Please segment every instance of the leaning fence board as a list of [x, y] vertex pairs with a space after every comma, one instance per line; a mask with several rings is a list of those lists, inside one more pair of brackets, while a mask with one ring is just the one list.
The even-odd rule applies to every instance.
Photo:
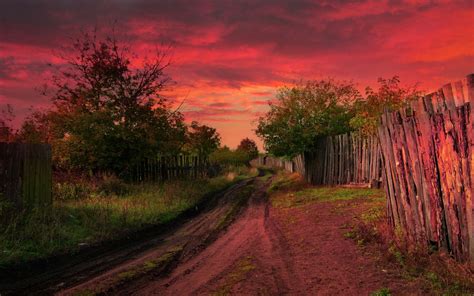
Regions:
[[34, 207], [51, 205], [52, 201], [52, 176], [51, 149], [49, 145], [45, 144], [3, 143], [0, 143], [0, 198], [12, 202], [18, 207]]
[[385, 178], [389, 218], [393, 226], [401, 228], [410, 242], [434, 245], [452, 254], [457, 260], [474, 262], [474, 209], [473, 205], [474, 159], [474, 117], [472, 107], [474, 103], [474, 73], [461, 81], [443, 86], [440, 90], [412, 103], [408, 109], [392, 112], [386, 112], [382, 117], [379, 129], [379, 136], [384, 158]]

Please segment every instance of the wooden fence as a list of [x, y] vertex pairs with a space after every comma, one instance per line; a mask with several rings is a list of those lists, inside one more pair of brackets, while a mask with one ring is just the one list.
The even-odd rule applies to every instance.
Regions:
[[197, 178], [207, 176], [211, 176], [217, 174], [218, 170], [217, 166], [211, 166], [207, 160], [198, 156], [182, 155], [176, 155], [178, 156], [173, 156], [150, 158], [144, 160], [132, 168], [128, 174], [129, 179], [134, 182], [150, 182], [181, 178]]
[[382, 172], [381, 168], [382, 160], [380, 148], [376, 137], [363, 137], [352, 134], [341, 135], [323, 138], [318, 141], [315, 151], [304, 153], [305, 167], [305, 174], [306, 180], [312, 184], [319, 185], [363, 184], [370, 184], [373, 186], [380, 187], [382, 178]]
[[474, 171], [474, 113], [472, 109], [474, 105], [474, 73], [463, 80], [446, 86], [438, 91], [425, 97], [421, 100], [411, 104], [410, 108], [396, 112], [384, 113], [379, 130], [379, 135], [384, 158], [386, 189], [388, 200], [388, 213], [393, 226], [400, 227], [410, 241], [427, 243], [449, 252], [460, 261], [470, 260], [474, 265], [474, 220], [473, 193]]
[[380, 187], [382, 179], [382, 158], [380, 146], [376, 137], [363, 137], [353, 134], [345, 134], [341, 135], [322, 138], [316, 143], [316, 149], [312, 152], [307, 152], [292, 159], [288, 160], [266, 156], [260, 156], [257, 163], [261, 165], [283, 168], [288, 171], [300, 173], [310, 183], [316, 185], [366, 184], [375, 187]]
[[52, 178], [51, 149], [49, 145], [43, 144], [3, 143], [0, 143], [0, 199], [11, 201], [18, 207], [43, 206], [52, 204]]

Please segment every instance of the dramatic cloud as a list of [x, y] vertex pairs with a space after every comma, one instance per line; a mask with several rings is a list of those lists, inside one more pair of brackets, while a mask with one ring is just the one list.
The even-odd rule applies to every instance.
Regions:
[[7, 0], [0, 3], [0, 104], [11, 103], [21, 117], [31, 105], [44, 107], [49, 104], [48, 99], [39, 95], [35, 89], [44, 83], [50, 73], [49, 63], [55, 65], [62, 62], [52, 54], [69, 43], [80, 30], [96, 27], [103, 32], [110, 32], [113, 25], [119, 38], [129, 43], [139, 55], [149, 53], [162, 43], [173, 45], [173, 64], [168, 71], [177, 84], [165, 93], [177, 106], [184, 101], [181, 109], [188, 120], [199, 120], [217, 127], [221, 133], [225, 144], [235, 147], [241, 138], [252, 135], [256, 117], [266, 110], [267, 101], [273, 97], [276, 87], [303, 79], [314, 79], [331, 76], [341, 79], [353, 79], [362, 87], [375, 84], [377, 78], [399, 75], [405, 84], [420, 82], [422, 89], [431, 90], [449, 81], [456, 80], [474, 70], [474, 10], [472, 1], [376, 0], [347, 1], [273, 0], [205, 0], [201, 1], [167, 0], [156, 1], [148, 0], [127, 1], [115, 0]]

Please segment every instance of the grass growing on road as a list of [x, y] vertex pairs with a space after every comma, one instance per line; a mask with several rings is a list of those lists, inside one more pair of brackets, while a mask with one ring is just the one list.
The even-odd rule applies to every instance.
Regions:
[[296, 192], [296, 197], [309, 202], [314, 201], [330, 201], [349, 200], [361, 198], [379, 198], [379, 199], [383, 197], [383, 192], [377, 189], [359, 188], [349, 188], [327, 187], [321, 187], [317, 188], [310, 188], [306, 189]]
[[[309, 203], [320, 202], [347, 201], [357, 199], [363, 199], [368, 202], [372, 202], [382, 206], [384, 202], [384, 195], [383, 191], [379, 189], [359, 188], [324, 187], [312, 187], [305, 184], [301, 178], [296, 174], [291, 174], [280, 172], [279, 173], [269, 188], [269, 192], [271, 196], [271, 202], [274, 207], [287, 208], [301, 206], [305, 205]], [[373, 214], [379, 214], [374, 212]]]
[[182, 212], [197, 205], [206, 194], [217, 191], [246, 176], [241, 175], [236, 177], [222, 176], [209, 179], [178, 181], [172, 181], [159, 184], [127, 185], [126, 193], [122, 195], [97, 193], [93, 192], [84, 197], [76, 199], [56, 200], [52, 209], [48, 211], [32, 211], [10, 214], [5, 207], [0, 208], [0, 266], [15, 263], [20, 263], [39, 258], [45, 257], [60, 252], [73, 252], [82, 246], [115, 238], [127, 232], [141, 229], [149, 225], [162, 224], [174, 219]]
[[225, 276], [223, 285], [215, 292], [210, 294], [214, 296], [229, 295], [233, 287], [240, 282], [244, 281], [247, 277], [248, 273], [255, 269], [256, 267], [251, 256], [246, 257], [242, 258], [232, 267], [232, 271]]

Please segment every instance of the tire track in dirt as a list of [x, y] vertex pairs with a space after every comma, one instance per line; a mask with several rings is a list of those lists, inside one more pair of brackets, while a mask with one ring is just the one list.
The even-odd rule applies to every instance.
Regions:
[[144, 284], [135, 291], [133, 295], [207, 295], [211, 293], [227, 292], [229, 281], [236, 281], [232, 277], [236, 278], [235, 270], [245, 260], [248, 264], [247, 269], [258, 270], [259, 277], [253, 278], [245, 278], [246, 286], [255, 288], [254, 292], [247, 288], [245, 293], [251, 295], [264, 291], [271, 294], [284, 294], [295, 292], [294, 287], [302, 287], [295, 273], [291, 258], [286, 251], [286, 241], [278, 227], [269, 217], [269, 205], [266, 191], [270, 181], [259, 185], [257, 190], [250, 197], [248, 206], [239, 218], [228, 229], [221, 237], [195, 257], [179, 265], [167, 278], [155, 280]]
[[101, 294], [117, 294], [128, 295], [128, 290], [143, 281], [147, 281], [151, 277], [158, 277], [170, 271], [179, 261], [186, 260], [203, 249], [217, 237], [218, 233], [226, 228], [232, 221], [250, 195], [250, 191], [256, 178], [252, 178], [241, 182], [229, 188], [219, 200], [216, 206], [184, 224], [174, 232], [162, 237], [159, 243], [147, 251], [134, 254], [126, 261], [89, 280], [71, 288], [58, 292], [57, 295], [74, 295], [78, 293]]
[[[316, 201], [294, 206], [271, 206], [266, 193], [269, 183], [260, 184], [249, 200], [248, 206], [235, 222], [216, 241], [194, 257], [181, 263], [166, 277], [150, 279], [126, 291], [133, 295], [369, 295], [373, 292], [386, 288], [390, 289], [392, 295], [424, 295], [425, 291], [415, 282], [411, 282], [403, 278], [399, 271], [382, 265], [375, 257], [357, 246], [354, 241], [344, 236], [353, 220], [365, 207], [363, 199], [358, 200], [329, 202], [323, 201]], [[295, 193], [290, 191], [278, 194], [291, 198]]]

